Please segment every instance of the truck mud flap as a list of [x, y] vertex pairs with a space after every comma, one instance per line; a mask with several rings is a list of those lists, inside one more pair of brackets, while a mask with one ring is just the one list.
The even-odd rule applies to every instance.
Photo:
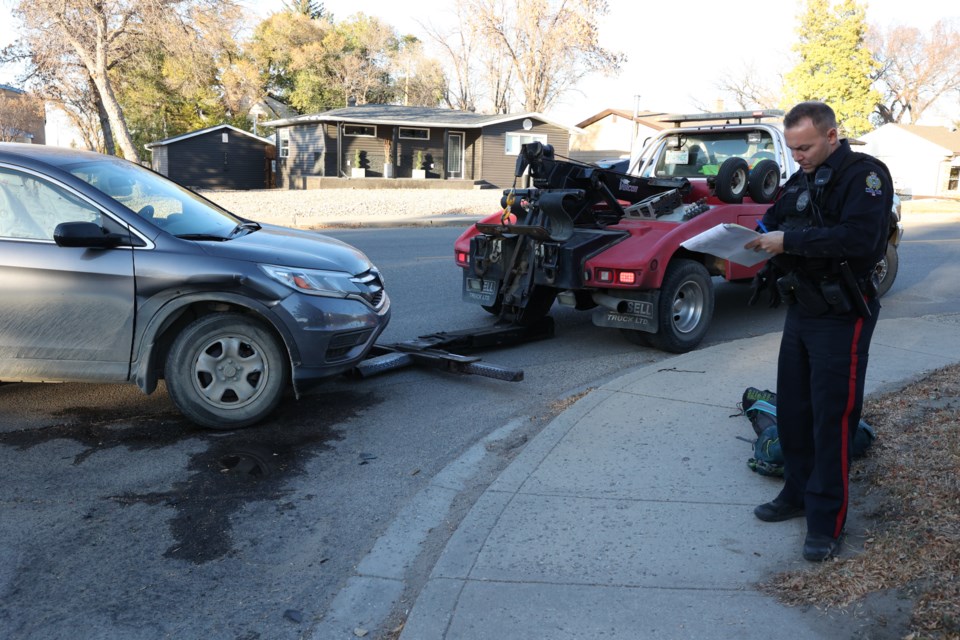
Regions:
[[658, 318], [659, 298], [659, 291], [631, 294], [630, 299], [620, 299], [622, 308], [614, 309], [602, 305], [594, 309], [592, 319], [595, 326], [633, 330], [655, 333], [659, 330]]
[[500, 285], [499, 280], [476, 277], [464, 273], [462, 300], [488, 306], [493, 306], [496, 302], [497, 295]]

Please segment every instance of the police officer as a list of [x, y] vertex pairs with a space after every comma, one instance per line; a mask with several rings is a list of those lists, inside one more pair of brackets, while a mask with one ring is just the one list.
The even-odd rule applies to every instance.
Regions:
[[749, 249], [764, 250], [774, 255], [754, 281], [753, 303], [761, 289], [769, 289], [774, 305], [781, 298], [788, 306], [779, 354], [777, 388], [778, 430], [784, 458], [784, 486], [776, 498], [753, 511], [761, 521], [776, 522], [806, 515], [807, 529], [802, 556], [811, 561], [824, 561], [838, 552], [849, 504], [849, 451], [861, 414], [869, 346], [880, 308], [877, 298], [875, 267], [884, 254], [893, 196], [892, 180], [885, 166], [873, 157], [851, 151], [848, 140], [839, 138], [835, 113], [827, 104], [814, 101], [797, 104], [783, 119], [786, 142], [800, 168], [783, 187], [779, 198], [766, 212], [761, 223], [767, 231], [744, 246]]

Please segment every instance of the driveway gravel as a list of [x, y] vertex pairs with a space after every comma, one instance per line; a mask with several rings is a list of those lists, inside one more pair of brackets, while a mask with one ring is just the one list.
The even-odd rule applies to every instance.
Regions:
[[202, 191], [204, 196], [240, 216], [261, 222], [304, 228], [464, 224], [464, 217], [488, 215], [498, 210], [502, 191], [498, 189], [455, 190], [451, 189], [334, 189], [288, 190], [273, 189], [240, 191]]

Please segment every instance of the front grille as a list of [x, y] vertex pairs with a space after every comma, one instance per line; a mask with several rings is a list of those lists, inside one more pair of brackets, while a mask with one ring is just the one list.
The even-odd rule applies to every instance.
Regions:
[[330, 339], [326, 353], [326, 360], [331, 362], [346, 358], [355, 347], [365, 345], [369, 340], [374, 330], [361, 330], [336, 334]]
[[361, 295], [366, 302], [375, 308], [380, 308], [383, 304], [385, 297], [385, 292], [382, 279], [378, 271], [372, 268], [366, 272], [353, 277], [352, 280], [358, 287], [361, 291]]

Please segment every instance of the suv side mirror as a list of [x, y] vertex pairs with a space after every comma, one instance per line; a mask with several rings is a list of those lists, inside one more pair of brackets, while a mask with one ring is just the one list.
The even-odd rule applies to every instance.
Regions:
[[63, 247], [108, 248], [113, 248], [124, 244], [127, 238], [119, 234], [109, 233], [97, 224], [90, 222], [65, 222], [57, 225], [54, 231], [54, 239], [57, 245]]

